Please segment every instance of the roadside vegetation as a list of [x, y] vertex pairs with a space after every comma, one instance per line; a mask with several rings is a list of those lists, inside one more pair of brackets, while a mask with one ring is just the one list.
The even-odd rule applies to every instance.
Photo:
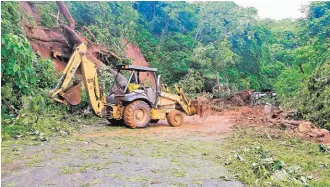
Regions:
[[330, 157], [330, 147], [326, 145], [314, 143], [291, 136], [289, 131], [275, 129], [255, 128], [241, 128], [234, 131], [233, 135], [224, 139], [221, 149], [225, 155], [223, 157], [226, 167], [230, 168], [234, 175], [241, 181], [250, 186], [313, 186], [322, 187], [330, 186], [330, 167], [329, 163]]
[[19, 26], [19, 24], [25, 14], [21, 12], [18, 2], [6, 2], [1, 5], [2, 23], [1, 50], [1, 124], [2, 140], [7, 140], [13, 138], [18, 138], [29, 137], [35, 140], [44, 141], [48, 140], [51, 135], [60, 135], [64, 136], [68, 135], [84, 123], [80, 116], [75, 115], [79, 110], [84, 108], [88, 104], [85, 102], [79, 108], [71, 109], [53, 102], [49, 97], [50, 90], [54, 88], [60, 76], [60, 72], [56, 71], [51, 60], [47, 59], [42, 59], [36, 54], [32, 50], [27, 39]]
[[44, 60], [39, 58], [32, 50], [26, 38], [19, 27], [19, 22], [23, 16], [17, 3], [13, 2], [8, 2], [1, 5], [2, 18], [1, 53], [1, 72], [2, 76], [1, 83], [1, 95], [2, 101], [1, 109], [2, 139], [19, 138], [28, 135], [36, 135], [36, 139], [45, 140], [51, 131], [70, 131], [69, 124], [64, 125], [61, 119], [64, 117], [63, 108], [52, 103], [48, 98], [48, 93], [51, 87], [55, 86], [58, 77], [54, 70], [54, 66], [50, 60]]

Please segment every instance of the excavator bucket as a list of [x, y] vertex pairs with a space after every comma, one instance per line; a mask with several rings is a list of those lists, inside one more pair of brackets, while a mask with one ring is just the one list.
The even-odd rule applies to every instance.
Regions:
[[61, 96], [71, 105], [78, 105], [81, 101], [81, 83], [76, 83], [78, 84], [73, 84], [73, 85], [69, 87], [65, 90], [63, 95]]

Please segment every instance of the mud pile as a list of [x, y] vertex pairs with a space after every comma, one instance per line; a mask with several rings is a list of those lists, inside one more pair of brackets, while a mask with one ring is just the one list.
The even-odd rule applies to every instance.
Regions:
[[250, 104], [250, 98], [252, 94], [253, 93], [249, 90], [244, 90], [244, 91], [234, 94], [231, 96], [227, 98], [217, 98], [211, 99], [211, 107], [213, 111], [219, 112], [225, 109], [228, 109], [237, 106], [246, 106]]
[[[269, 128], [274, 129], [270, 133], [283, 133], [283, 130], [288, 131], [293, 137], [298, 136], [312, 141], [326, 144], [330, 144], [330, 135], [329, 131], [325, 129], [319, 128], [316, 125], [309, 121], [301, 120], [293, 120], [293, 112], [290, 112], [277, 109], [273, 109], [270, 111], [266, 110], [267, 106], [263, 105], [254, 106], [253, 107], [247, 106], [234, 107], [222, 111], [217, 115], [227, 114], [225, 115], [231, 114], [235, 116], [235, 124], [243, 126], [248, 126], [264, 128]], [[276, 129], [280, 130], [277, 132]]]

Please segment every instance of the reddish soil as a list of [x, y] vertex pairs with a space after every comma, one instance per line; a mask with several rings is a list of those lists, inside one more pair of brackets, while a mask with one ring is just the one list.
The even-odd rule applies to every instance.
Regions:
[[204, 121], [195, 119], [199, 117], [187, 116], [185, 118], [185, 122], [182, 126], [175, 128], [169, 126], [166, 120], [162, 120], [155, 124], [149, 124], [149, 127], [144, 129], [134, 130], [123, 128], [116, 130], [105, 132], [98, 132], [88, 133], [92, 131], [89, 130], [85, 133], [81, 133], [75, 136], [88, 138], [93, 137], [101, 137], [124, 136], [133, 136], [141, 134], [156, 134], [159, 136], [174, 137], [185, 136], [193, 134], [201, 134], [210, 137], [223, 136], [227, 134], [235, 128], [248, 127], [253, 127], [259, 129], [263, 129], [268, 128], [274, 135], [283, 133], [283, 130], [288, 130], [291, 137], [299, 137], [319, 143], [330, 144], [330, 135], [329, 133], [323, 136], [315, 137], [302, 133], [298, 131], [298, 126], [285, 127], [275, 123], [264, 114], [263, 106], [252, 107], [246, 106], [241, 106], [239, 107], [234, 107], [224, 110], [221, 112], [210, 112], [210, 114]]
[[[149, 63], [146, 61], [139, 47], [131, 43], [126, 43], [129, 42], [125, 39], [123, 39], [122, 42], [124, 45], [127, 44], [126, 47], [126, 56], [132, 59], [132, 64], [135, 65], [139, 66], [150, 67]], [[155, 80], [153, 75], [151, 73], [147, 73], [147, 72], [145, 73], [140, 73], [140, 77], [141, 81], [149, 80], [153, 85], [155, 84]]]

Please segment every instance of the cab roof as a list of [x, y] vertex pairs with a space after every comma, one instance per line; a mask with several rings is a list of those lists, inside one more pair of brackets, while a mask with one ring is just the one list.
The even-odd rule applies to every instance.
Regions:
[[157, 68], [153, 68], [141, 66], [131, 65], [120, 65], [116, 67], [119, 70], [133, 70], [143, 72], [157, 72]]

